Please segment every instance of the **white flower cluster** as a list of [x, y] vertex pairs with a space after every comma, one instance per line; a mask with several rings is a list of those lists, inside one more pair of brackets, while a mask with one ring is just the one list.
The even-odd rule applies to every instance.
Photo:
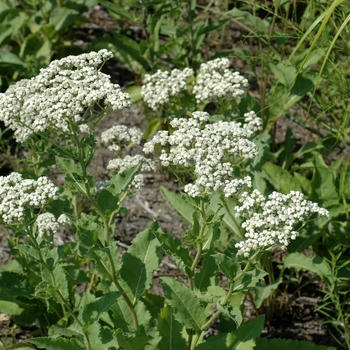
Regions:
[[[110, 106], [113, 110], [126, 108], [130, 106], [129, 95], [121, 91], [120, 86], [111, 82], [109, 76], [99, 71], [102, 64], [114, 55], [105, 49], [98, 52], [93, 52], [76, 56], [71, 56], [51, 62], [47, 68], [41, 70], [39, 75], [29, 80], [22, 80], [13, 85], [4, 93], [0, 94], [0, 118], [5, 124], [15, 131], [15, 136], [18, 141], [25, 141], [34, 133], [44, 131], [50, 127], [62, 131], [68, 131], [68, 119], [78, 122], [85, 112], [95, 104], [103, 100], [106, 106]], [[86, 132], [88, 128], [84, 127], [82, 132]]]
[[39, 214], [36, 221], [38, 228], [38, 236], [40, 237], [47, 236], [51, 236], [51, 234], [55, 234], [58, 230], [61, 224], [62, 225], [70, 225], [71, 221], [69, 217], [65, 214], [61, 214], [57, 220], [56, 219], [54, 215], [52, 213], [46, 212], [47, 213]]
[[57, 187], [49, 180], [45, 177], [41, 177], [36, 180], [28, 179], [23, 179], [21, 174], [14, 172], [5, 177], [1, 176], [0, 179], [0, 216], [6, 224], [10, 224], [15, 221], [21, 221], [23, 218], [25, 209], [29, 206], [40, 207], [45, 205], [50, 200], [57, 199], [58, 191]]
[[124, 125], [116, 125], [101, 133], [101, 139], [104, 143], [109, 144], [108, 149], [111, 151], [119, 152], [121, 148], [118, 144], [131, 142], [135, 144], [140, 144], [143, 137], [141, 130], [135, 127], [134, 128], [130, 128]]
[[222, 121], [212, 124], [207, 123], [209, 119], [209, 114], [205, 112], [197, 112], [192, 113], [193, 118], [187, 119], [183, 118], [173, 119], [170, 123], [175, 130], [171, 135], [166, 131], [160, 131], [155, 134], [150, 141], [145, 144], [143, 149], [145, 153], [154, 153], [156, 144], [163, 146], [159, 159], [163, 166], [177, 165], [194, 169], [195, 181], [191, 184], [187, 184], [183, 190], [193, 197], [198, 196], [204, 193], [210, 193], [214, 191], [221, 191], [227, 198], [241, 189], [243, 185], [251, 187], [251, 180], [249, 176], [242, 179], [234, 179], [232, 174], [233, 166], [247, 159], [255, 157], [258, 153], [258, 148], [252, 141], [248, 140], [253, 134], [255, 127], [255, 123], [251, 124], [253, 128], [251, 130], [248, 123], [244, 128], [240, 123]]
[[248, 219], [241, 225], [245, 232], [246, 240], [236, 243], [235, 247], [239, 249], [239, 252], [245, 256], [249, 256], [251, 252], [264, 247], [269, 247], [273, 245], [281, 245], [284, 250], [292, 239], [293, 240], [298, 236], [298, 232], [293, 230], [295, 223], [308, 219], [312, 213], [318, 213], [319, 215], [328, 217], [330, 213], [325, 209], [320, 207], [315, 203], [304, 199], [303, 194], [297, 191], [292, 191], [287, 195], [276, 192], [273, 192], [266, 201], [264, 197], [258, 190], [254, 190], [251, 194], [243, 193], [240, 199], [241, 205], [236, 207], [236, 215]]
[[193, 89], [197, 102], [199, 103], [206, 100], [217, 100], [217, 99], [228, 95], [233, 98], [241, 99], [244, 93], [243, 88], [248, 86], [248, 81], [237, 72], [233, 72], [229, 69], [230, 65], [229, 59], [225, 58], [218, 58], [206, 63], [201, 64], [196, 84]]
[[170, 75], [168, 71], [163, 71], [159, 70], [153, 75], [146, 74], [144, 79], [141, 93], [144, 100], [153, 110], [157, 110], [160, 106], [168, 102], [171, 96], [175, 96], [182, 90], [186, 90], [187, 86], [186, 82], [189, 77], [193, 76], [194, 72], [191, 68], [186, 68], [182, 71], [178, 69], [173, 69]]

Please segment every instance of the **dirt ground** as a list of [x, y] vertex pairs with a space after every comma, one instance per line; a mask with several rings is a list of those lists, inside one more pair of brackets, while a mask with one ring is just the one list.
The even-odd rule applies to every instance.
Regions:
[[[136, 234], [148, 227], [155, 218], [164, 231], [179, 237], [187, 228], [161, 195], [160, 189], [161, 185], [170, 190], [177, 191], [177, 187], [170, 175], [164, 172], [145, 174], [145, 185], [137, 195], [129, 198], [124, 202], [124, 206], [128, 208], [129, 213], [127, 217], [120, 217], [116, 227], [115, 238], [119, 241], [120, 251], [125, 251]], [[269, 338], [281, 338], [312, 341], [316, 344], [333, 346], [337, 349], [341, 349], [329, 334], [330, 327], [323, 324], [324, 320], [320, 314], [314, 311], [322, 298], [319, 285], [315, 283], [310, 286], [299, 295], [293, 296], [293, 291], [287, 291], [288, 305], [282, 317], [274, 319], [264, 327], [263, 336]], [[101, 7], [97, 6], [87, 14], [94, 25], [85, 25], [76, 32], [82, 44], [114, 28], [116, 24]], [[101, 132], [115, 124], [124, 124], [130, 126], [137, 126], [144, 130], [146, 125], [145, 119], [137, 105], [133, 105], [129, 110], [117, 112], [105, 118], [99, 126]], [[8, 339], [7, 343], [11, 343], [11, 339], [16, 342], [23, 342], [26, 338], [34, 336], [37, 330], [33, 327], [17, 327], [7, 315], [0, 314], [0, 340]], [[283, 142], [287, 127], [291, 127], [298, 142], [302, 144], [308, 141], [317, 139], [317, 136], [312, 134], [286, 119], [281, 118], [277, 123], [276, 136], [276, 143]], [[98, 180], [108, 179], [108, 172], [105, 167], [114, 154], [101, 147], [91, 167]], [[114, 81], [125, 87], [133, 78], [133, 74], [116, 62], [111, 62], [105, 66], [104, 70], [112, 75]], [[167, 256], [155, 274], [155, 279], [162, 275], [175, 275], [179, 272]], [[0, 234], [0, 266], [10, 259], [9, 251], [5, 234]], [[245, 304], [244, 320], [254, 317], [256, 313], [248, 298]], [[277, 262], [280, 258], [280, 252], [276, 251], [274, 258]], [[245, 68], [250, 69], [241, 62], [241, 69], [243, 73]], [[55, 173], [56, 180], [60, 182], [60, 173]], [[130, 151], [134, 153], [140, 152], [140, 147]], [[305, 279], [311, 278], [310, 274], [305, 274]], [[239, 41], [239, 34], [233, 32]], [[63, 236], [61, 240], [66, 240], [67, 236]], [[211, 332], [215, 334], [215, 328]]]

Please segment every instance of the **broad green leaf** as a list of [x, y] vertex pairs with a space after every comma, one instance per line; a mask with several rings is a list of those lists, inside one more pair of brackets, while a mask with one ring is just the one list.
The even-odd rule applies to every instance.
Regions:
[[25, 64], [19, 57], [12, 53], [7, 51], [1, 51], [0, 49], [0, 67], [3, 66], [24, 66]]
[[[21, 313], [25, 310], [16, 303], [6, 300], [0, 300], [0, 313], [9, 315], [13, 316], [17, 315], [21, 315]], [[0, 290], [0, 297], [2, 297], [1, 292]]]
[[193, 260], [189, 253], [188, 249], [183, 248], [181, 240], [169, 234], [164, 233], [159, 226], [157, 222], [153, 222], [151, 225], [151, 229], [153, 233], [157, 238], [161, 245], [163, 250], [174, 260], [177, 265], [186, 275], [190, 275], [190, 270]]
[[118, 340], [118, 344], [122, 347], [123, 350], [145, 350], [146, 346], [150, 344], [149, 343], [151, 339], [151, 337], [147, 336], [142, 326], [136, 332], [132, 333], [124, 333], [121, 329], [117, 329], [114, 334]]
[[334, 175], [330, 168], [326, 164], [323, 159], [321, 154], [317, 154], [314, 158], [314, 173], [312, 178], [310, 184], [313, 190], [311, 198], [315, 200], [324, 200], [322, 201], [329, 200], [338, 200], [338, 193], [336, 184], [336, 180]]
[[295, 171], [293, 175], [295, 179], [299, 184], [301, 188], [302, 193], [303, 193], [308, 197], [311, 195], [312, 191], [312, 187], [309, 179], [308, 179], [302, 175], [296, 172]]
[[80, 166], [74, 163], [75, 162], [71, 159], [64, 158], [56, 156], [56, 163], [62, 172], [66, 174], [66, 176], [65, 180], [73, 185], [76, 190], [81, 194], [86, 195], [85, 179], [84, 179], [82, 170]]
[[220, 334], [209, 338], [205, 343], [203, 343], [196, 347], [196, 350], [210, 350], [218, 348], [224, 350], [257, 350], [256, 345], [256, 341], [260, 336], [264, 323], [264, 314], [258, 317], [249, 321], [249, 323], [241, 325], [237, 330], [233, 332]]
[[93, 247], [103, 235], [104, 231], [102, 225], [96, 222], [96, 217], [82, 213], [79, 219], [76, 220], [77, 231], [77, 235], [79, 246], [87, 248]]
[[87, 324], [91, 324], [99, 320], [99, 318], [103, 312], [109, 311], [111, 307], [116, 301], [116, 300], [124, 293], [115, 291], [116, 292], [111, 292], [106, 294], [101, 297], [98, 298], [94, 301], [85, 305], [85, 307], [82, 314], [82, 318], [86, 325]]
[[260, 283], [254, 287], [254, 304], [257, 309], [259, 309], [264, 301], [276, 290], [282, 281], [281, 277], [275, 281], [271, 284], [267, 285], [264, 285]]
[[183, 328], [181, 324], [175, 319], [173, 313], [173, 309], [169, 305], [165, 305], [158, 317], [158, 327], [160, 334], [162, 338], [158, 346], [160, 350], [171, 350], [186, 349], [186, 342], [182, 335], [182, 330]]
[[47, 337], [37, 337], [39, 338], [29, 339], [27, 341], [34, 344], [35, 345], [40, 349], [60, 350], [64, 349], [75, 350], [85, 350], [85, 348], [82, 343], [81, 343], [77, 340], [73, 338], [72, 339], [68, 339], [60, 337], [61, 338]]
[[236, 292], [247, 291], [254, 288], [258, 283], [258, 282], [264, 278], [267, 274], [266, 272], [257, 268], [254, 268], [244, 273], [244, 275], [235, 282], [235, 286], [234, 290], [235, 294]]
[[194, 295], [192, 291], [178, 281], [167, 277], [162, 277], [161, 280], [162, 285], [166, 301], [174, 310], [174, 315], [176, 320], [186, 327], [194, 329], [198, 333], [206, 321], [206, 315], [203, 308], [201, 306], [198, 298]]
[[111, 194], [115, 196], [126, 192], [130, 186], [130, 185], [133, 180], [139, 169], [139, 166], [134, 166], [118, 174], [116, 174], [112, 177], [110, 181], [110, 185], [106, 188]]
[[76, 18], [79, 14], [79, 12], [73, 9], [71, 9], [64, 7], [60, 7], [54, 14], [52, 18], [52, 23], [55, 27], [55, 31], [58, 32], [74, 23], [74, 22]]
[[201, 268], [199, 273], [195, 275], [195, 280], [194, 278], [195, 285], [197, 289], [203, 292], [205, 292], [207, 289], [211, 284], [211, 278], [215, 276], [217, 271], [218, 267], [212, 254], [213, 253], [210, 249], [206, 254], [201, 264]]
[[132, 22], [136, 21], [135, 20], [132, 15], [132, 12], [127, 11], [124, 7], [114, 3], [112, 3], [109, 1], [104, 0], [100, 0], [99, 3], [100, 4], [104, 7], [110, 11], [108, 12], [112, 15], [115, 14], [117, 19], [124, 18], [129, 20]]
[[9, 24], [0, 24], [0, 46], [2, 46], [6, 44], [10, 39], [12, 35], [13, 31], [11, 25]]
[[128, 286], [131, 292], [134, 304], [139, 299], [146, 289], [148, 289], [152, 283], [152, 275], [159, 265], [162, 258], [162, 254], [159, 242], [154, 235], [151, 229], [147, 229], [140, 233], [139, 233], [133, 241], [131, 246], [123, 257], [123, 264], [119, 274], [123, 280]]
[[171, 206], [178, 214], [184, 221], [185, 223], [189, 225], [193, 225], [193, 213], [195, 212], [195, 208], [194, 208], [187, 203], [182, 197], [182, 196], [176, 194], [170, 191], [163, 187], [161, 187], [162, 194]]
[[219, 301], [216, 305], [217, 305], [217, 310], [228, 316], [235, 322], [236, 328], [238, 328], [241, 324], [243, 320], [242, 314], [239, 308], [235, 307], [232, 307], [228, 305], [222, 306]]
[[297, 191], [301, 191], [301, 187], [296, 179], [286, 170], [272, 163], [268, 162], [263, 166], [264, 173], [266, 173], [271, 183], [277, 191], [281, 192], [286, 194], [293, 190]]
[[299, 341], [287, 339], [272, 339], [260, 338], [256, 340], [257, 349], [262, 350], [296, 350], [294, 349], [303, 350], [336, 350], [336, 348], [327, 346], [317, 345], [307, 341]]
[[298, 252], [295, 252], [283, 257], [283, 264], [285, 268], [293, 268], [297, 270], [297, 271], [302, 270], [310, 271], [315, 273], [323, 279], [325, 279], [330, 286], [333, 284], [332, 277], [332, 273], [330, 268], [326, 262], [322, 258], [318, 256], [311, 258], [304, 255]]
[[242, 272], [240, 265], [232, 259], [225, 255], [226, 254], [219, 253], [212, 256], [216, 259], [216, 260], [219, 270], [231, 281], [233, 281], [236, 276], [240, 273]]

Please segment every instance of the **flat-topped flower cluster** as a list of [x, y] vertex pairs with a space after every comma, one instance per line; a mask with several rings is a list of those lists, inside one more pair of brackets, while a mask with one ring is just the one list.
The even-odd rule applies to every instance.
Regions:
[[4, 177], [0, 176], [0, 217], [4, 223], [9, 224], [15, 221], [22, 221], [24, 217], [24, 212], [27, 207], [41, 207], [47, 204], [51, 200], [58, 198], [58, 189], [47, 177], [41, 177], [36, 180], [30, 179], [23, 179], [21, 174], [14, 172], [9, 175]]
[[[22, 80], [13, 85], [4, 93], [0, 94], [0, 119], [13, 130], [17, 141], [25, 141], [34, 133], [42, 132], [50, 128], [64, 132], [69, 130], [69, 120], [76, 122], [83, 123], [82, 119], [85, 113], [96, 104], [103, 100], [105, 105], [110, 107], [114, 110], [126, 108], [130, 106], [130, 96], [126, 93], [122, 92], [119, 85], [111, 83], [109, 76], [99, 71], [102, 64], [114, 55], [105, 49], [98, 52], [93, 52], [76, 56], [71, 56], [51, 62], [47, 68], [41, 69], [40, 74], [30, 80]], [[82, 131], [88, 129], [83, 127]]]
[[190, 196], [194, 197], [215, 191], [222, 191], [228, 197], [240, 190], [243, 185], [251, 186], [251, 178], [237, 179], [233, 178], [233, 166], [238, 164], [247, 159], [255, 157], [258, 152], [257, 146], [249, 140], [261, 125], [261, 120], [252, 112], [247, 114], [249, 122], [242, 127], [242, 123], [221, 121], [213, 124], [209, 123], [209, 113], [196, 111], [192, 113], [192, 118], [183, 118], [173, 119], [169, 124], [176, 130], [171, 134], [167, 131], [159, 131], [143, 146], [146, 154], [154, 152], [156, 145], [163, 145], [159, 159], [163, 166], [176, 165], [192, 169], [195, 179], [193, 183], [185, 185], [184, 189]]
[[[230, 60], [226, 58], [218, 58], [206, 63], [201, 64], [197, 78], [194, 86], [192, 92], [195, 96], [197, 103], [205, 101], [216, 101], [222, 98], [226, 97], [230, 98], [241, 99], [244, 93], [243, 88], [248, 87], [248, 80], [239, 74], [239, 72], [235, 72], [230, 69]], [[191, 68], [186, 68], [182, 71], [178, 69], [173, 69], [171, 73], [159, 70], [153, 75], [146, 74], [144, 79], [141, 93], [144, 100], [153, 110], [157, 110], [161, 106], [169, 102], [171, 98], [178, 95], [181, 91], [189, 89], [187, 82], [190, 77], [194, 76], [194, 72]]]
[[313, 213], [317, 213], [322, 216], [328, 217], [330, 213], [325, 209], [320, 207], [315, 203], [304, 199], [303, 194], [297, 191], [292, 191], [288, 194], [283, 194], [275, 192], [268, 196], [267, 200], [258, 190], [254, 190], [252, 193], [244, 192], [241, 196], [239, 200], [242, 204], [235, 208], [236, 215], [247, 219], [241, 226], [245, 231], [245, 239], [235, 245], [243, 255], [249, 256], [251, 251], [255, 251], [260, 248], [264, 248], [276, 245], [281, 245], [282, 249], [286, 249], [291, 240], [293, 240], [298, 236], [298, 232], [294, 230], [295, 223], [308, 219]]

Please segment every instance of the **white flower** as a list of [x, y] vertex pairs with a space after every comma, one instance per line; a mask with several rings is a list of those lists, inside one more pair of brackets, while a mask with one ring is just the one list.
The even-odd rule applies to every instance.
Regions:
[[239, 249], [239, 253], [249, 257], [251, 252], [261, 248], [267, 248], [273, 245], [281, 245], [284, 250], [290, 242], [298, 236], [298, 232], [294, 231], [293, 228], [297, 222], [304, 221], [308, 219], [313, 213], [317, 213], [322, 216], [329, 216], [328, 211], [320, 207], [315, 203], [304, 199], [303, 193], [292, 191], [287, 195], [276, 192], [273, 192], [266, 201], [264, 197], [257, 189], [250, 194], [246, 192], [242, 194], [240, 199], [241, 205], [235, 208], [236, 215], [248, 219], [241, 225], [245, 232], [245, 239], [234, 246]]
[[1, 176], [0, 179], [0, 216], [6, 224], [10, 224], [15, 221], [22, 221], [24, 216], [25, 209], [29, 206], [41, 207], [48, 203], [51, 199], [57, 199], [58, 189], [52, 182], [45, 177], [41, 177], [37, 180], [27, 179], [23, 179], [21, 174], [14, 172], [5, 177]]
[[213, 124], [208, 124], [209, 116], [207, 112], [196, 112], [192, 113], [193, 118], [185, 119], [186, 118], [173, 119], [170, 123], [175, 130], [171, 135], [166, 131], [157, 132], [144, 146], [144, 153], [153, 153], [156, 145], [160, 145], [164, 147], [161, 151], [159, 159], [163, 166], [178, 165], [192, 169], [195, 177], [194, 183], [188, 184], [184, 187], [184, 191], [193, 197], [198, 196], [204, 193], [210, 193], [214, 191], [221, 191], [224, 195], [228, 197], [239, 191], [245, 186], [250, 187], [252, 182], [248, 176], [243, 179], [235, 179], [233, 176], [233, 166], [238, 164], [247, 159], [255, 157], [258, 153], [257, 146], [247, 138], [252, 136], [252, 130], [248, 127], [242, 127], [241, 123], [231, 122], [225, 122], [221, 121]]
[[59, 224], [56, 220], [54, 214], [48, 212], [38, 215], [36, 222], [37, 222], [38, 230], [38, 235], [39, 237], [48, 236], [57, 232], [59, 228]]
[[226, 58], [218, 58], [206, 63], [201, 64], [196, 84], [193, 89], [197, 102], [199, 103], [206, 100], [216, 100], [223, 97], [228, 96], [239, 99], [243, 97], [244, 92], [243, 88], [248, 86], [248, 81], [237, 72], [233, 72], [229, 69], [230, 65], [230, 61]]
[[157, 110], [160, 106], [168, 102], [172, 96], [176, 96], [181, 90], [186, 90], [187, 86], [186, 82], [189, 77], [193, 76], [194, 73], [192, 69], [186, 68], [182, 71], [178, 69], [173, 69], [169, 76], [169, 72], [159, 70], [153, 75], [146, 74], [144, 79], [141, 93], [144, 100], [153, 110]]
[[108, 147], [109, 150], [117, 152], [121, 149], [120, 145], [123, 143], [127, 143], [131, 142], [135, 144], [140, 144], [143, 137], [141, 130], [135, 127], [134, 128], [130, 128], [124, 125], [116, 125], [101, 133], [101, 139], [103, 143], [110, 144]]
[[[111, 83], [109, 76], [99, 71], [100, 66], [114, 55], [106, 50], [76, 56], [71, 56], [51, 62], [47, 68], [41, 70], [39, 75], [29, 80], [22, 80], [13, 85], [4, 93], [0, 94], [0, 118], [5, 124], [15, 131], [15, 136], [18, 141], [25, 141], [34, 133], [42, 132], [50, 128], [64, 132], [68, 130], [68, 120], [78, 121], [90, 109], [96, 104], [103, 100], [106, 106], [110, 106], [113, 110], [126, 108], [130, 106], [130, 96], [122, 92], [119, 85]], [[87, 131], [86, 127], [83, 127], [82, 133]]]

